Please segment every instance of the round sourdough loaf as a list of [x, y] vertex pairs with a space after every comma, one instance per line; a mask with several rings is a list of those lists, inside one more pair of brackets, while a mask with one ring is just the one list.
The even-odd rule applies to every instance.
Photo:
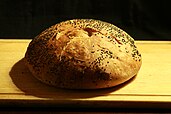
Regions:
[[30, 43], [27, 49], [25, 56], [25, 62], [32, 74], [39, 80], [47, 84], [62, 88], [79, 89], [90, 89], [105, 88], [114, 86], [122, 83], [128, 80], [137, 74], [141, 66], [142, 61], [141, 56], [134, 43], [134, 39], [132, 38], [125, 32], [119, 28], [109, 23], [98, 20], [90, 19], [74, 19], [59, 23], [47, 29], [33, 39]]

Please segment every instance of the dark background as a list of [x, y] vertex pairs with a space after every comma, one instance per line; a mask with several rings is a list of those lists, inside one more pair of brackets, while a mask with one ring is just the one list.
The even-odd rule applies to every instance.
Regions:
[[106, 0], [0, 0], [0, 38], [15, 38], [19, 39], [26, 38], [33, 38], [42, 31], [54, 24], [58, 23], [58, 22], [70, 19], [77, 18], [90, 18], [102, 20], [107, 22], [112, 23], [117, 26], [124, 30], [137, 40], [171, 40], [171, 28], [170, 30], [171, 22], [171, 5], [169, 1], [165, 0]]

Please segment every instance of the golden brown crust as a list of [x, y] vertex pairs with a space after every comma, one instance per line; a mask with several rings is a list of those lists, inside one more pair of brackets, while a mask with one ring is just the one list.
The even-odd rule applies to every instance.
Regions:
[[115, 26], [111, 24], [97, 20], [89, 19], [74, 19], [57, 24], [42, 32], [42, 33], [32, 40], [28, 47], [27, 51], [25, 55], [25, 60], [26, 64], [34, 76], [41, 81], [46, 83], [57, 87], [77, 89], [91, 89], [111, 87], [117, 85], [126, 81], [137, 74], [140, 68], [141, 64], [141, 55], [135, 46], [134, 41], [127, 33]]

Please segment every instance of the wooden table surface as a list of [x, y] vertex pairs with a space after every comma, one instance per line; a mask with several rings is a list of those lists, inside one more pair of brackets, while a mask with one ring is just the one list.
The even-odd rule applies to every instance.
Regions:
[[44, 84], [36, 80], [31, 74], [25, 66], [23, 62], [23, 58], [28, 45], [31, 40], [12, 40], [8, 39], [8, 40], [1, 39], [0, 42], [0, 105], [22, 105], [28, 106], [37, 105], [41, 106], [72, 107], [78, 107], [111, 108], [120, 108], [124, 107], [129, 108], [134, 107], [138, 108], [142, 107], [149, 108], [147, 107], [160, 108], [171, 108], [171, 41], [136, 41], [137, 46], [142, 55], [142, 66], [137, 76], [133, 78], [127, 82], [118, 86], [112, 88], [96, 90], [76, 90], [58, 89]]

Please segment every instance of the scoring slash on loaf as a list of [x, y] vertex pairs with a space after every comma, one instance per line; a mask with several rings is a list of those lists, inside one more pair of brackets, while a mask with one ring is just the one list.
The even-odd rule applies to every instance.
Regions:
[[137, 74], [141, 66], [142, 61], [141, 56], [134, 43], [134, 39], [132, 38], [125, 32], [119, 28], [109, 23], [98, 20], [90, 19], [74, 19], [59, 23], [50, 27], [34, 38], [30, 43], [27, 49], [24, 60], [29, 69], [34, 76], [39, 80], [47, 84], [62, 88], [79, 89], [89, 89], [106, 88], [118, 85], [128, 80]]

